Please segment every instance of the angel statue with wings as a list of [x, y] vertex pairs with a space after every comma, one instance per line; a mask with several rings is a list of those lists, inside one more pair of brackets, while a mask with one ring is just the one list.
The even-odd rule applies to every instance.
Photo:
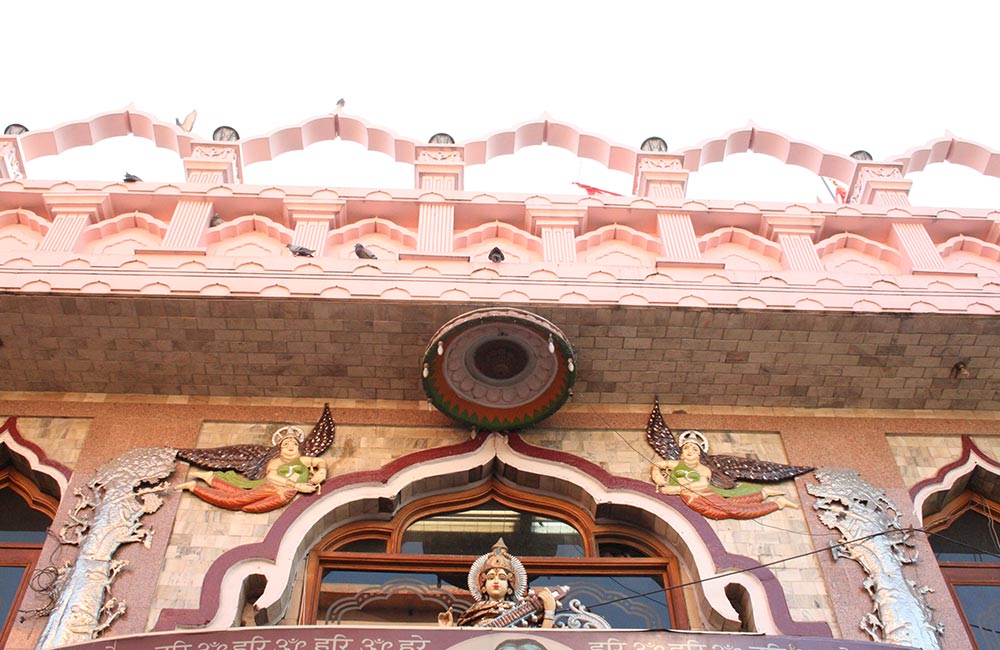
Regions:
[[651, 477], [658, 493], [678, 495], [688, 507], [710, 519], [753, 519], [787, 507], [796, 508], [800, 507], [785, 497], [783, 490], [750, 483], [738, 483], [737, 479], [755, 482], [776, 482], [792, 478], [810, 471], [812, 467], [786, 465], [769, 461], [708, 453], [709, 445], [704, 435], [697, 431], [685, 431], [676, 438], [662, 418], [658, 401], [655, 401], [647, 426], [647, 441], [662, 459], [651, 466]]
[[182, 449], [177, 451], [177, 458], [212, 471], [192, 469], [189, 473], [190, 480], [177, 486], [179, 490], [187, 490], [204, 501], [223, 508], [253, 513], [267, 512], [287, 504], [299, 493], [315, 493], [327, 476], [327, 464], [325, 459], [319, 457], [333, 442], [335, 431], [335, 425], [327, 403], [319, 420], [309, 435], [303, 438], [303, 431], [299, 427], [287, 426], [279, 429], [272, 435], [272, 445], [241, 444], [209, 449]]

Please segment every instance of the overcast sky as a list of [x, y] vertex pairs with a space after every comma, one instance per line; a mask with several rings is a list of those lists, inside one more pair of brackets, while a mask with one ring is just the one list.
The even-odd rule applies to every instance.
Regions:
[[[1000, 150], [995, 34], [1000, 8], [992, 2], [839, 2], [818, 4], [810, 2], [363, 2], [195, 2], [147, 3], [133, 2], [32, 2], [8, 9], [4, 42], [9, 69], [0, 109], [0, 123], [21, 122], [35, 131], [130, 105], [168, 121], [199, 109], [194, 132], [208, 139], [216, 125], [230, 124], [246, 139], [329, 112], [339, 97], [346, 98], [345, 113], [418, 140], [444, 130], [463, 142], [543, 115], [635, 147], [648, 136], [661, 135], [675, 151], [752, 122], [843, 154], [863, 147], [881, 160], [945, 135], [946, 131]], [[331, 179], [329, 158], [351, 154], [349, 143], [334, 143], [247, 171], [248, 181], [340, 185], [367, 184], [365, 164], [352, 163]], [[562, 177], [628, 190], [631, 182], [552, 151], [534, 154], [561, 171], [554, 187], [569, 185]], [[103, 170], [87, 152], [74, 153], [94, 178], [117, 176], [120, 168], [156, 177], [160, 173], [149, 160], [167, 152], [145, 154], [134, 148]], [[487, 181], [501, 190], [537, 191], [538, 178], [516, 179], [519, 163], [500, 160], [487, 180], [467, 172], [468, 185]], [[411, 169], [376, 161], [373, 168], [412, 184]], [[1000, 182], [972, 175], [994, 205], [1000, 205]], [[28, 167], [29, 175], [76, 174], [42, 162]], [[743, 175], [736, 160], [729, 175]], [[325, 159], [323, 174], [314, 168]]]

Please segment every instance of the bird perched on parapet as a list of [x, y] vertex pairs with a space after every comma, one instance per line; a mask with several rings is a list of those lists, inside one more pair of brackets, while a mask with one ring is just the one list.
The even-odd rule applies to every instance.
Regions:
[[124, 175], [123, 181], [127, 183], [143, 182], [141, 178], [133, 174], [126, 172]]
[[355, 255], [360, 259], [377, 259], [376, 255], [360, 243], [356, 243], [354, 249]]
[[182, 121], [176, 118], [175, 119], [176, 125], [186, 132], [191, 132], [197, 117], [197, 110], [192, 110]]
[[340, 113], [346, 104], [345, 100], [342, 98], [337, 101], [335, 108], [330, 114], [336, 115]]
[[589, 196], [593, 196], [599, 194], [614, 196], [623, 196], [623, 195], [581, 183], [577, 182], [572, 183], [585, 191]]
[[211, 218], [209, 222], [209, 227], [215, 227], [220, 225], [224, 222], [217, 212]]
[[286, 246], [291, 252], [293, 256], [308, 257], [314, 257], [315, 250], [307, 248], [303, 246], [298, 245], [289, 243]]
[[504, 262], [505, 256], [499, 247], [495, 247], [489, 252], [488, 257], [490, 261], [495, 263]]

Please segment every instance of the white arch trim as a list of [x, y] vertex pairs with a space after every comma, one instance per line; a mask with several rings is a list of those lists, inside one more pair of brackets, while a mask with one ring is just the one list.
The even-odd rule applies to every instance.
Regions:
[[250, 575], [259, 574], [266, 578], [267, 586], [254, 605], [261, 610], [270, 610], [272, 616], [283, 615], [294, 578], [295, 570], [311, 546], [307, 540], [320, 538], [315, 533], [323, 518], [336, 508], [355, 501], [382, 498], [392, 499], [411, 483], [431, 476], [461, 472], [483, 466], [495, 459], [519, 470], [561, 480], [581, 486], [598, 502], [633, 506], [650, 512], [676, 531], [687, 544], [698, 576], [705, 581], [702, 586], [709, 606], [724, 618], [735, 622], [739, 618], [725, 594], [726, 584], [737, 583], [746, 589], [753, 604], [754, 620], [758, 631], [765, 634], [779, 634], [763, 584], [749, 572], [728, 574], [717, 567], [709, 549], [690, 521], [661, 499], [627, 489], [610, 489], [579, 469], [568, 465], [527, 457], [509, 447], [507, 436], [493, 434], [473, 452], [431, 460], [404, 468], [383, 483], [367, 483], [348, 486], [324, 496], [304, 510], [288, 528], [281, 541], [274, 561], [260, 559], [244, 560], [230, 567], [222, 579], [218, 609], [204, 629], [225, 629], [231, 627], [239, 615], [241, 585]]

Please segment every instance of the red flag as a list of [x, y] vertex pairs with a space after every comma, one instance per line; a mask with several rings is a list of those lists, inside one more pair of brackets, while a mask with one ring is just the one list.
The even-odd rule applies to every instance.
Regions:
[[623, 195], [588, 185], [577, 182], [573, 182], [572, 184], [576, 185], [585, 191], [586, 191], [589, 196], [592, 196], [600, 194], [614, 196], [623, 196]]

